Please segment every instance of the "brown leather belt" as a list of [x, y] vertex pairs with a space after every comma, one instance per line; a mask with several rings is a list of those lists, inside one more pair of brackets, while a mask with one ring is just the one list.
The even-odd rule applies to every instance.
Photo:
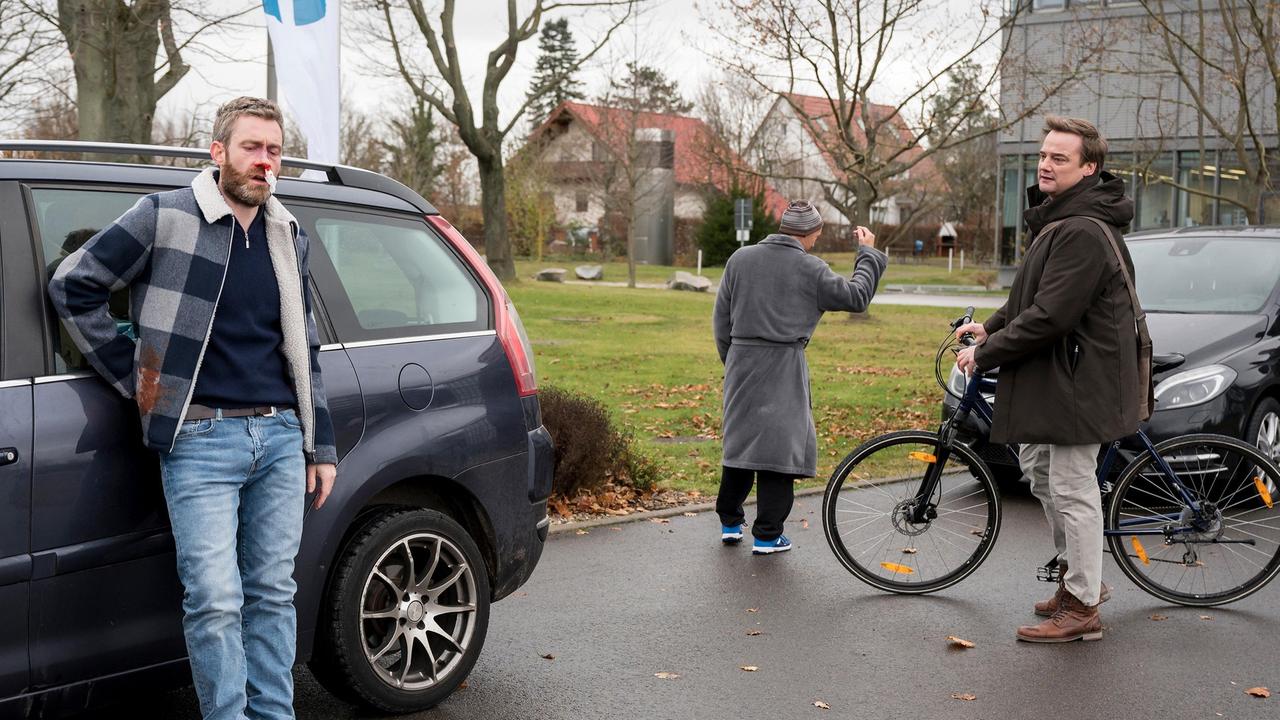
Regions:
[[[225, 408], [220, 410], [222, 418], [259, 416], [271, 417], [284, 410], [291, 410], [291, 407], [273, 406], [261, 406], [246, 408]], [[184, 420], [192, 420], [211, 419], [217, 417], [219, 410], [194, 403], [189, 405]]]

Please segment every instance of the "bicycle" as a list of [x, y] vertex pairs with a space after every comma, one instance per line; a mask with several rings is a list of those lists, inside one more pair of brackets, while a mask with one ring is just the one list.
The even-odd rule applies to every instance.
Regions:
[[[1146, 592], [1173, 604], [1206, 607], [1237, 601], [1258, 591], [1280, 573], [1280, 469], [1254, 446], [1225, 435], [1193, 434], [1154, 443], [1141, 431], [1108, 445], [1096, 471], [1104, 503], [1104, 533], [1109, 551], [1125, 575]], [[959, 407], [936, 431], [910, 430], [887, 433], [865, 442], [837, 465], [823, 496], [824, 533], [838, 560], [856, 577], [874, 587], [895, 593], [924, 594], [951, 587], [973, 573], [987, 558], [997, 538], [1001, 522], [1000, 492], [989, 467], [972, 447], [957, 436], [971, 415], [989, 430], [993, 412], [986, 396], [995, 390], [996, 380], [974, 371], [961, 397], [943, 381], [943, 358], [974, 341], [954, 335], [957, 328], [971, 320], [973, 308], [954, 322], [935, 359], [935, 377], [946, 392], [959, 399]], [[1061, 572], [1056, 557], [1038, 570], [1038, 579], [1057, 582]], [[1155, 356], [1155, 372], [1181, 365], [1181, 355]]]

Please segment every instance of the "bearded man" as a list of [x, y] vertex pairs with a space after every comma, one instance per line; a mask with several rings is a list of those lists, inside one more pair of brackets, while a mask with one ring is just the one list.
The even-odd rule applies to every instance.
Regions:
[[[301, 536], [306, 493], [315, 492], [314, 507], [321, 508], [337, 476], [334, 437], [318, 363], [319, 342], [310, 306], [307, 235], [271, 191], [282, 160], [283, 130], [281, 110], [270, 100], [242, 97], [222, 105], [216, 117], [210, 151], [216, 166], [199, 173], [188, 188], [149, 195], [61, 262], [50, 284], [50, 297], [71, 338], [98, 373], [138, 407], [145, 444], [157, 452], [176, 547], [178, 575], [184, 586], [184, 633], [202, 717], [220, 720], [293, 718], [291, 669], [296, 645], [293, 567]], [[112, 290], [130, 288], [129, 312], [137, 339], [118, 332], [107, 306]]]

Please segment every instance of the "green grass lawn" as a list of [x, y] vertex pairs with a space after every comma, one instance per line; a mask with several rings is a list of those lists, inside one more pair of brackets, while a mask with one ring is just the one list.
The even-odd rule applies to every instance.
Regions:
[[[714, 494], [718, 484], [721, 371], [711, 332], [712, 294], [522, 282], [507, 286], [522, 315], [535, 351], [539, 383], [582, 392], [603, 402], [617, 422], [632, 432], [642, 451], [661, 465], [664, 487]], [[836, 463], [862, 441], [889, 430], [936, 426], [941, 392], [933, 378], [934, 353], [956, 310], [877, 305], [866, 318], [835, 312], [825, 317], [808, 349], [819, 450], [819, 482], [824, 482]]]
[[[948, 273], [945, 259], [932, 259], [923, 263], [898, 262], [896, 258], [890, 263], [881, 284], [962, 285], [982, 285], [981, 274], [994, 274], [994, 269], [967, 264], [964, 270], [960, 271], [958, 259], [954, 264], [952, 273]], [[539, 261], [528, 259], [516, 259], [517, 277], [523, 280], [531, 279], [537, 272], [545, 268], [558, 267], [568, 270], [567, 279], [574, 279], [573, 267], [585, 264], [602, 264], [595, 260], [552, 257]], [[694, 273], [696, 268], [637, 264], [637, 283], [665, 283], [677, 269]], [[853, 269], [854, 253], [829, 253], [820, 255], [840, 273], [847, 274]], [[623, 259], [604, 264], [604, 281], [625, 282], [628, 277], [627, 263]], [[703, 275], [718, 283], [724, 267], [703, 267]]]

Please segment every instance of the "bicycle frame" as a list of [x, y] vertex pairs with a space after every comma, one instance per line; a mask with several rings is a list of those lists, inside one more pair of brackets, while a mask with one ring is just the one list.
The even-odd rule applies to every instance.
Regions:
[[[997, 381], [986, 377], [979, 371], [974, 371], [969, 378], [963, 395], [955, 412], [939, 429], [939, 442], [934, 461], [926, 473], [917, 497], [921, 500], [912, 511], [912, 521], [918, 523], [928, 521], [931, 505], [923, 500], [931, 497], [937, 488], [945, 462], [949, 455], [958, 429], [973, 413], [990, 429], [995, 412], [983, 393], [995, 393]], [[1152, 455], [1160, 472], [1196, 515], [1190, 527], [1181, 524], [1181, 515], [1155, 515], [1121, 520], [1119, 529], [1104, 529], [1104, 535], [1111, 536], [1124, 535], [1161, 536], [1172, 541], [1178, 534], [1198, 533], [1202, 509], [1201, 503], [1192, 495], [1163, 457], [1158, 453], [1148, 436], [1140, 429], [1132, 437], [1137, 438], [1145, 450]], [[1110, 490], [1109, 475], [1123, 441], [1117, 440], [1110, 444], [1097, 469], [1097, 480], [1102, 494], [1106, 495]], [[1165, 528], [1131, 529], [1138, 525], [1148, 525], [1160, 522], [1170, 523]]]

